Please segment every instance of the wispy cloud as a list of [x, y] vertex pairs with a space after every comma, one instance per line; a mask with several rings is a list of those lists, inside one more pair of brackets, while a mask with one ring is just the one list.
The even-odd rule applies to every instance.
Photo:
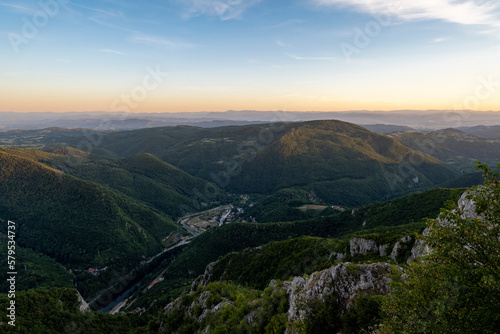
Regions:
[[431, 41], [431, 43], [438, 44], [436, 43], [441, 43], [447, 40], [447, 38], [442, 38], [442, 37], [440, 38], [436, 38]]
[[20, 12], [26, 14], [32, 14], [36, 12], [36, 9], [31, 8], [21, 5], [12, 3], [0, 2], [0, 6], [5, 7], [6, 7], [15, 11]]
[[439, 20], [467, 25], [485, 25], [500, 28], [500, 2], [495, 0], [400, 0], [396, 2], [381, 0], [311, 0], [313, 3], [321, 5], [333, 5], [352, 8], [360, 12], [390, 14], [404, 21], [417, 20], [430, 20], [434, 19]]
[[130, 42], [147, 45], [150, 46], [163, 47], [171, 49], [184, 49], [193, 47], [193, 45], [189, 43], [182, 41], [171, 40], [161, 36], [144, 34], [140, 33], [135, 33], [129, 38]]
[[122, 23], [137, 23], [158, 24], [157, 21], [138, 19], [140, 18], [132, 18], [126, 15], [123, 11], [114, 9], [99, 8], [91, 7], [71, 2], [71, 5], [77, 8], [84, 9], [81, 11], [71, 10], [76, 14], [86, 18], [91, 21], [98, 24], [123, 31], [133, 32], [125, 25]]
[[288, 45], [280, 40], [276, 40], [276, 44], [281, 47], [287, 47]]
[[241, 18], [242, 14], [250, 7], [262, 1], [263, 0], [183, 0], [179, 0], [186, 8], [185, 17], [188, 18], [203, 15], [216, 16], [223, 20], [228, 20]]
[[74, 3], [73, 5], [81, 8], [86, 9], [99, 14], [103, 16], [112, 17], [123, 17], [123, 13], [121, 11], [106, 9], [95, 8], [86, 6], [79, 4]]
[[306, 60], [325, 61], [332, 61], [338, 59], [334, 57], [304, 57], [291, 54], [287, 53], [285, 53], [285, 55], [293, 59], [298, 60]]
[[107, 53], [119, 55], [123, 56], [125, 54], [121, 52], [116, 50], [110, 49], [99, 49], [101, 50], [97, 50], [102, 53]]
[[292, 19], [285, 21], [281, 22], [268, 26], [263, 27], [263, 28], [268, 29], [281, 28], [290, 26], [294, 25], [303, 24], [305, 23], [305, 21], [300, 19]]

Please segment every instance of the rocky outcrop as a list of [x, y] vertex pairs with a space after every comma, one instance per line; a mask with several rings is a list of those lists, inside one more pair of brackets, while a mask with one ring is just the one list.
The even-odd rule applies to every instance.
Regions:
[[209, 263], [205, 269], [204, 274], [197, 277], [193, 282], [191, 286], [191, 292], [196, 290], [198, 286], [202, 285], [206, 285], [211, 281], [212, 273], [214, 267], [218, 262], [218, 260], [213, 262]]
[[[425, 245], [424, 241], [419, 239], [418, 241], [417, 239], [411, 251], [411, 254], [407, 260], [407, 264], [413, 261], [418, 258], [425, 256], [431, 253], [432, 249], [426, 244]], [[426, 236], [429, 234], [429, 228], [426, 228], [421, 235]]]
[[476, 212], [476, 206], [473, 200], [466, 198], [470, 195], [474, 195], [474, 193], [469, 191], [464, 193], [461, 197], [458, 202], [458, 209], [462, 214], [461, 213], [462, 218], [467, 218], [472, 219], [481, 218]]
[[78, 291], [76, 291], [77, 296], [78, 300], [78, 307], [80, 311], [81, 312], [85, 312], [90, 310], [88, 303], [87, 303]]
[[408, 236], [406, 236], [397, 241], [393, 248], [391, 254], [388, 256], [395, 262], [397, 262], [397, 258], [403, 250], [406, 245], [412, 241], [412, 237]]
[[370, 240], [358, 238], [354, 238], [350, 240], [349, 245], [351, 256], [353, 256], [357, 254], [365, 255], [369, 252], [378, 252], [378, 248], [376, 243], [374, 240]]
[[370, 252], [378, 253], [381, 256], [385, 256], [387, 255], [386, 251], [390, 244], [379, 245], [373, 240], [359, 238], [355, 238], [351, 239], [349, 243], [350, 253], [352, 257], [357, 254], [366, 255]]
[[[311, 313], [310, 305], [318, 300], [324, 301], [326, 297], [333, 295], [346, 307], [349, 307], [353, 300], [359, 293], [376, 294], [387, 294], [389, 291], [388, 281], [389, 282], [390, 265], [386, 263], [356, 265], [348, 263], [343, 263], [334, 267], [314, 273], [307, 279], [300, 277], [296, 277], [290, 282], [285, 282], [283, 286], [286, 289], [289, 296], [289, 305], [288, 318], [289, 324], [302, 321]], [[294, 333], [292, 327], [288, 329], [287, 333]]]
[[[388, 276], [391, 267], [388, 263], [366, 264], [357, 265], [348, 262], [339, 264], [331, 268], [313, 273], [309, 278], [296, 277], [292, 280], [281, 283], [275, 280], [271, 281], [266, 291], [255, 295], [255, 299], [249, 299], [246, 307], [240, 307], [237, 296], [230, 287], [208, 285], [178, 298], [166, 306], [163, 311], [164, 320], [158, 321], [159, 332], [169, 332], [169, 324], [168, 317], [179, 313], [183, 315], [183, 319], [189, 323], [195, 323], [199, 326], [196, 332], [201, 333], [210, 332], [210, 326], [224, 318], [224, 312], [233, 312], [231, 316], [238, 316], [237, 323], [244, 322], [253, 329], [262, 328], [268, 311], [266, 307], [273, 298], [283, 298], [282, 305], [288, 299], [288, 310], [284, 309], [282, 314], [288, 317], [286, 333], [290, 334], [295, 333], [296, 324], [307, 320], [311, 314], [313, 305], [319, 301], [324, 302], [333, 298], [340, 304], [342, 313], [353, 304], [355, 298], [360, 294], [371, 294], [383, 295], [389, 293]], [[240, 311], [245, 309], [245, 313], [236, 312], [237, 305]]]
[[328, 261], [330, 261], [331, 258], [334, 258], [337, 262], [341, 262], [345, 257], [346, 255], [343, 253], [334, 252], [330, 254]]
[[[462, 195], [458, 201], [458, 209], [455, 209], [454, 212], [459, 212], [462, 218], [466, 218], [471, 219], [481, 218], [476, 212], [476, 206], [473, 200], [466, 198], [470, 195], [473, 195], [473, 192], [467, 191]], [[407, 261], [408, 264], [418, 258], [425, 256], [431, 253], [432, 249], [421, 240], [417, 240], [414, 246], [411, 251], [411, 254]], [[427, 228], [423, 231], [422, 235], [426, 236], [430, 234], [430, 230], [431, 229]], [[439, 224], [447, 224], [448, 222], [442, 220], [438, 217]]]

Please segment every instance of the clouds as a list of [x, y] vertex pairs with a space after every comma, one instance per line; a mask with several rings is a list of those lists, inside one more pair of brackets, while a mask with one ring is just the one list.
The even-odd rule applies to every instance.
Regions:
[[401, 0], [397, 1], [375, 0], [310, 0], [317, 4], [327, 6], [331, 5], [351, 8], [357, 11], [378, 14], [391, 14], [404, 21], [419, 20], [431, 20], [435, 19], [455, 23], [467, 25], [488, 25], [496, 28], [500, 28], [500, 3], [496, 0]]
[[330, 61], [337, 60], [337, 58], [333, 57], [304, 57], [286, 53], [286, 56], [296, 60], [306, 60], [325, 61]]
[[106, 53], [118, 55], [122, 56], [125, 54], [121, 52], [116, 50], [110, 49], [99, 49], [101, 50], [97, 50], [102, 53]]
[[141, 33], [136, 33], [129, 37], [129, 41], [133, 43], [142, 44], [150, 46], [162, 47], [173, 50], [184, 49], [193, 47], [193, 45], [186, 42], [181, 41], [177, 41], [165, 38], [161, 36], [145, 34]]
[[206, 15], [219, 17], [222, 21], [240, 18], [243, 13], [249, 8], [262, 1], [263, 0], [186, 0], [179, 0], [186, 8], [185, 17], [188, 18], [202, 15]]
[[13, 3], [10, 3], [0, 2], [0, 6], [4, 7], [9, 9], [20, 13], [23, 14], [31, 15], [35, 13], [36, 11], [36, 9], [30, 8], [29, 7]]
[[436, 38], [431, 41], [431, 43], [436, 44], [441, 43], [447, 40], [447, 38], [439, 37], [440, 38]]

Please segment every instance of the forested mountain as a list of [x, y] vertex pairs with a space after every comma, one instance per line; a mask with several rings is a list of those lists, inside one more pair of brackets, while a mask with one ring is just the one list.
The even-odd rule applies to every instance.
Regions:
[[[174, 218], [187, 213], [203, 209], [213, 204], [202, 202], [206, 199], [202, 195], [205, 190], [215, 188], [210, 183], [202, 179], [194, 177], [150, 154], [142, 154], [121, 159], [109, 159], [87, 154], [81, 151], [68, 147], [52, 149], [48, 152], [31, 149], [5, 148], [0, 147], [0, 151], [13, 155], [34, 160], [79, 178], [105, 185], [124, 194], [142, 202]], [[222, 190], [212, 199], [214, 203], [226, 197]]]
[[[451, 178], [455, 173], [437, 159], [425, 154], [417, 153], [390, 137], [372, 132], [362, 127], [339, 121], [314, 121], [298, 123], [282, 123], [208, 129], [189, 127], [169, 127], [113, 133], [104, 136], [101, 144], [94, 149], [93, 153], [114, 156], [128, 156], [144, 153], [150, 153], [193, 175], [214, 183], [231, 192], [268, 194], [284, 188], [297, 188], [312, 192], [322, 201], [344, 205], [359, 205], [430, 187]], [[411, 171], [401, 177], [401, 164]]]
[[[298, 321], [297, 333], [308, 333], [314, 329], [337, 327], [344, 333], [355, 333], [381, 322], [380, 306], [381, 300], [380, 290], [366, 289], [373, 283], [382, 284], [388, 269], [381, 264], [362, 265], [367, 262], [391, 261], [391, 249], [398, 249], [394, 259], [404, 262], [413, 244], [415, 234], [425, 226], [422, 218], [434, 214], [448, 201], [454, 202], [463, 191], [438, 189], [379, 204], [374, 204], [324, 219], [282, 224], [232, 224], [208, 232], [197, 238], [193, 242], [168, 269], [165, 279], [149, 289], [145, 295], [138, 291], [139, 298], [130, 307], [137, 312], [115, 315], [104, 315], [82, 310], [82, 305], [77, 293], [67, 289], [38, 290], [19, 293], [18, 308], [20, 312], [28, 309], [33, 300], [38, 300], [35, 309], [31, 308], [30, 314], [35, 311], [39, 316], [19, 319], [20, 328], [37, 328], [43, 332], [71, 330], [86, 333], [110, 331], [137, 333], [175, 332], [179, 330], [196, 332], [206, 325], [222, 331], [245, 330], [249, 332], [274, 332], [281, 333]], [[330, 282], [334, 292], [344, 284], [354, 287], [365, 285], [366, 293], [349, 292], [348, 299], [337, 299], [336, 294], [315, 303], [322, 296], [309, 295], [308, 291], [315, 288], [307, 284], [315, 284], [320, 289], [326, 289], [323, 276], [338, 269], [341, 273]], [[218, 262], [210, 268], [197, 284], [190, 287], [199, 272], [203, 273], [205, 263], [218, 258]], [[303, 307], [312, 315], [290, 318], [291, 309]], [[365, 240], [383, 246], [383, 254], [378, 245], [367, 252], [360, 247]], [[149, 307], [165, 309], [161, 312], [146, 312]], [[345, 302], [352, 303], [347, 313], [343, 312]], [[8, 299], [0, 295], [0, 305], [6, 305]], [[307, 280], [306, 286], [298, 284], [302, 275]], [[192, 291], [175, 299], [184, 288]], [[339, 259], [352, 262], [339, 264]], [[300, 298], [291, 298], [296, 295], [305, 294]], [[320, 238], [306, 235], [325, 236]], [[241, 250], [235, 254], [231, 250]]]
[[205, 180], [194, 177], [150, 154], [146, 153], [122, 159], [104, 160], [87, 160], [73, 166], [69, 165], [64, 166], [68, 173], [83, 179], [106, 185], [131, 197], [141, 201], [158, 210], [171, 216], [175, 219], [186, 214], [205, 209], [218, 203], [225, 196], [222, 190], [209, 201], [205, 202], [203, 195], [205, 189], [211, 189], [216, 188]]
[[252, 247], [257, 247], [273, 241], [278, 241], [307, 236], [326, 238], [339, 238], [351, 236], [357, 233], [390, 235], [394, 238], [401, 237], [416, 232], [421, 232], [425, 226], [424, 218], [436, 216], [447, 201], [456, 202], [462, 193], [464, 189], [434, 189], [428, 191], [381, 203], [372, 204], [350, 211], [341, 212], [330, 216], [294, 222], [258, 224], [246, 223], [232, 223], [215, 229], [211, 229], [194, 239], [168, 268], [164, 274], [164, 280], [155, 285], [155, 289], [140, 297], [138, 302], [131, 305], [132, 309], [138, 307], [156, 307], [189, 286], [197, 276], [202, 274], [209, 263], [216, 260], [222, 255]]
[[458, 129], [461, 130], [467, 133], [474, 134], [478, 136], [480, 136], [484, 138], [500, 139], [500, 125], [492, 126], [487, 126], [479, 125], [481, 126], [467, 127], [462, 127]]
[[482, 132], [472, 130], [468, 133], [455, 129], [445, 129], [441, 130], [428, 132], [411, 131], [399, 132], [393, 133], [391, 136], [410, 148], [424, 152], [431, 155], [457, 169], [469, 172], [473, 171], [475, 167], [475, 161], [480, 161], [490, 164], [494, 166], [500, 159], [500, 139], [496, 138], [484, 138], [474, 133], [481, 133]]
[[[90, 267], [108, 267], [107, 276], [112, 277], [114, 273], [130, 270], [141, 261], [162, 250], [162, 240], [172, 232], [180, 230], [168, 216], [161, 214], [130, 198], [116, 193], [103, 186], [68, 175], [35, 161], [0, 151], [0, 216], [16, 222], [16, 242], [21, 246], [49, 256], [70, 269], [85, 271]], [[2, 232], [6, 231], [6, 225], [2, 224]]]
[[[426, 226], [426, 218], [436, 218], [442, 208], [457, 202], [466, 188], [446, 189], [434, 187], [466, 187], [480, 182], [480, 173], [459, 174], [475, 156], [495, 158], [498, 153], [496, 139], [486, 139], [456, 130], [445, 130], [434, 133], [410, 131], [382, 135], [352, 124], [336, 121], [314, 121], [206, 129], [186, 126], [169, 127], [110, 133], [92, 133], [94, 142], [77, 129], [72, 136], [60, 129], [50, 129], [48, 137], [40, 133], [29, 133], [29, 138], [13, 137], [9, 148], [0, 148], [0, 241], [7, 241], [6, 219], [15, 221], [18, 269], [19, 310], [26, 310], [37, 298], [46, 309], [36, 307], [41, 317], [29, 317], [19, 322], [23, 328], [33, 327], [48, 332], [68, 329], [83, 333], [103, 332], [107, 328], [118, 332], [141, 333], [211, 330], [281, 333], [287, 328], [298, 333], [336, 329], [343, 333], [357, 333], [381, 322], [380, 302], [389, 289], [386, 280], [392, 264], [403, 266], [413, 253], [418, 235]], [[129, 288], [130, 294], [118, 307], [123, 314], [114, 316], [79, 310], [79, 292], [96, 310]], [[307, 291], [365, 287], [367, 283], [377, 285], [358, 294], [350, 290], [348, 299], [332, 294], [308, 299]], [[421, 143], [436, 142], [432, 150], [423, 150]], [[208, 221], [209, 225], [195, 231], [188, 228]], [[4, 271], [0, 276], [4, 290], [8, 285]], [[0, 300], [2, 307], [9, 300], [2, 294]], [[49, 139], [52, 132], [63, 139]], [[53, 321], [56, 317], [65, 318], [60, 324]], [[106, 292], [109, 298], [100, 303]]]

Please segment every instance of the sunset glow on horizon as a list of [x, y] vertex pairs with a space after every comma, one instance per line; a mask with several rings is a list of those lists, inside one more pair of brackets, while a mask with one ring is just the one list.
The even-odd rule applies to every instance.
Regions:
[[469, 109], [474, 110], [500, 110], [500, 4], [495, 1], [468, 0], [464, 1], [440, 0], [421, 2], [401, 0], [397, 6], [381, 0], [294, 0], [285, 2], [265, 0], [167, 0], [143, 3], [126, 0], [72, 2], [61, 0], [0, 2], [1, 36], [0, 111], [28, 112], [35, 111], [89, 111], [178, 112], [240, 110], [274, 110], [305, 111]]

